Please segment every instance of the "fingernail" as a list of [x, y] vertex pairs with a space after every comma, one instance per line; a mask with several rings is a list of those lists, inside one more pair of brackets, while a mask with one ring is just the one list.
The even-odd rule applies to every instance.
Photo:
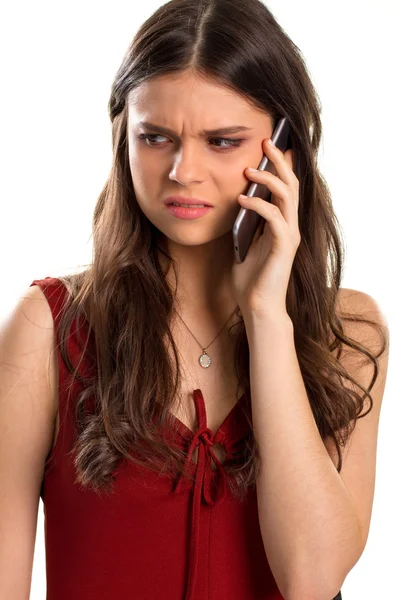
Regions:
[[253, 172], [257, 172], [258, 170], [254, 168], [248, 167], [248, 171]]
[[273, 147], [275, 147], [275, 145], [272, 141], [272, 139], [268, 139], [268, 144]]

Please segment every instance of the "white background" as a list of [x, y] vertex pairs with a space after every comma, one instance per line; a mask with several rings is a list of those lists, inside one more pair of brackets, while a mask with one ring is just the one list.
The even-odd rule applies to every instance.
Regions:
[[[107, 110], [111, 83], [127, 47], [140, 24], [163, 3], [153, 0], [143, 2], [116, 0], [106, 2], [37, 0], [11, 3], [3, 11], [0, 30], [1, 58], [1, 185], [0, 231], [1, 281], [0, 314], [3, 318], [34, 279], [66, 273], [91, 261], [91, 221], [95, 202], [107, 177], [111, 163], [111, 131]], [[399, 507], [398, 464], [398, 427], [400, 412], [393, 370], [399, 359], [398, 277], [399, 245], [399, 91], [399, 3], [393, 0], [319, 2], [312, 0], [273, 0], [266, 4], [303, 53], [322, 102], [323, 140], [319, 164], [333, 195], [334, 206], [345, 235], [346, 257], [343, 287], [364, 291], [377, 299], [389, 323], [391, 343], [389, 370], [380, 421], [374, 506], [368, 543], [362, 556], [341, 587], [344, 600], [371, 600], [400, 597], [398, 574]], [[45, 599], [45, 571], [43, 505], [40, 500], [31, 592], [31, 600]]]

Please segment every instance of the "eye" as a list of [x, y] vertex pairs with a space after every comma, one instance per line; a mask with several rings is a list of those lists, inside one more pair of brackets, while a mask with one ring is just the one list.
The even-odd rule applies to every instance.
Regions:
[[236, 139], [218, 138], [211, 138], [211, 139], [220, 141], [225, 142], [228, 144], [228, 147], [226, 147], [216, 146], [218, 147], [224, 150], [224, 149], [228, 149], [234, 147], [239, 147], [241, 144], [243, 140], [241, 139]]
[[165, 137], [158, 134], [140, 134], [138, 137], [139, 140], [144, 140], [149, 143], [148, 145], [152, 147], [153, 146], [158, 145], [160, 144], [157, 144], [151, 140], [150, 139], [150, 138]]
[[[210, 138], [209, 140], [222, 142], [228, 144], [225, 147], [217, 145], [216, 148], [223, 150], [228, 150], [234, 147], [239, 147], [242, 143], [242, 139], [215, 138]], [[148, 146], [152, 147], [156, 147], [161, 144], [156, 142], [151, 138], [161, 138], [168, 139], [163, 136], [159, 134], [139, 134], [138, 137], [139, 140], [144, 140]]]

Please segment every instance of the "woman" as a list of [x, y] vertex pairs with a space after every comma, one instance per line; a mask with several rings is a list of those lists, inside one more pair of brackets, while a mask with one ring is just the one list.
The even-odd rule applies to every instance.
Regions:
[[[0, 551], [0, 598], [29, 596], [38, 500], [42, 497], [45, 509], [47, 600], [116, 598], [304, 599], [340, 598], [340, 586], [364, 550], [371, 518], [379, 415], [386, 377], [389, 338], [386, 322], [375, 300], [363, 292], [340, 288], [343, 252], [329, 191], [316, 165], [321, 134], [320, 105], [300, 52], [259, 0], [171, 0], [155, 12], [137, 32], [116, 75], [109, 104], [113, 138], [113, 167], [94, 211], [94, 261], [81, 273], [35, 280], [3, 329], [0, 348], [2, 362], [0, 424], [3, 452], [0, 487], [9, 491], [0, 500], [0, 525], [7, 550]], [[243, 264], [233, 259], [232, 227], [242, 205], [263, 217]], [[284, 153], [268, 144], [278, 119], [284, 115], [290, 123], [292, 147]], [[271, 189], [271, 202], [238, 196], [255, 180]], [[273, 164], [277, 174], [247, 169], [258, 165], [264, 152]], [[169, 203], [212, 205], [204, 211], [169, 207]], [[33, 399], [34, 413], [26, 407]]]

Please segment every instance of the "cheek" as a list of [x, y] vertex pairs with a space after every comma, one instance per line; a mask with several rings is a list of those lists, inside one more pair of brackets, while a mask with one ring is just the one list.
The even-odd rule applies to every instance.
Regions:
[[243, 190], [250, 181], [246, 176], [244, 171], [247, 166], [252, 166], [243, 163], [241, 160], [239, 164], [231, 165], [224, 170], [223, 177], [220, 178], [220, 190], [223, 195], [227, 195], [232, 198], [234, 203], [238, 194], [243, 192]]
[[156, 216], [158, 208], [157, 207], [159, 200], [163, 193], [160, 174], [156, 172], [156, 168], [150, 168], [148, 162], [135, 160], [130, 162], [130, 168], [133, 187], [138, 205], [142, 211], [152, 222]]
[[141, 188], [146, 187], [152, 178], [151, 167], [152, 163], [148, 158], [143, 156], [140, 147], [134, 143], [130, 143], [129, 148], [129, 162], [130, 170], [134, 187], [137, 186]]
[[148, 162], [141, 160], [135, 155], [131, 155], [129, 160], [130, 168], [131, 175], [134, 188], [138, 193], [147, 189], [150, 187], [152, 182], [154, 183], [154, 174], [149, 167]]

